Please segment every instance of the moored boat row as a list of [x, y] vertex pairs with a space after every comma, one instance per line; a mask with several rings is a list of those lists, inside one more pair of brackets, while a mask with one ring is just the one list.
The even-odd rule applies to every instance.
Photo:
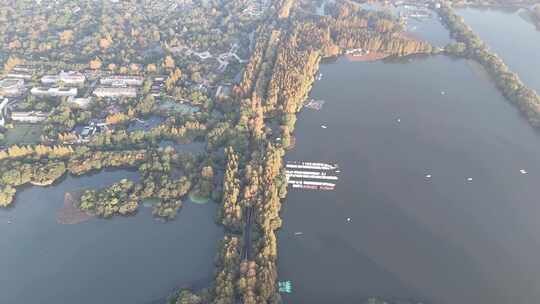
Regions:
[[338, 168], [337, 164], [332, 164], [317, 162], [306, 162], [294, 161], [290, 161], [286, 163], [286, 168], [300, 169], [304, 169], [325, 170], [334, 170], [338, 169]]
[[292, 184], [292, 188], [300, 189], [319, 190], [334, 190], [336, 185], [335, 183], [327, 181], [336, 181], [340, 178], [336, 175], [341, 171], [337, 170], [339, 168], [337, 164], [331, 164], [319, 162], [309, 162], [291, 161], [286, 163], [286, 169], [285, 173], [288, 184]]

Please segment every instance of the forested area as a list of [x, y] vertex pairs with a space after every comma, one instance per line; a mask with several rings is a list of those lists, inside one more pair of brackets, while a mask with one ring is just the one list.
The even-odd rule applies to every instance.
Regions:
[[[47, 56], [48, 60], [69, 63], [88, 63], [93, 68], [106, 67], [112, 63], [116, 70], [125, 67], [127, 71], [137, 72], [131, 64], [155, 64], [166, 48], [181, 45], [188, 45], [198, 49], [228, 49], [231, 38], [243, 33], [253, 22], [251, 18], [241, 16], [245, 1], [185, 1], [180, 9], [176, 9], [179, 4], [175, 1], [103, 1], [97, 2], [88, 0], [76, 1], [28, 1], [8, 0], [3, 3], [3, 8], [0, 12], [0, 48], [2, 54], [37, 59], [41, 56]], [[178, 27], [181, 31], [171, 30]]]
[[464, 19], [456, 14], [448, 3], [443, 3], [438, 12], [444, 23], [458, 43], [448, 45], [445, 49], [447, 53], [456, 56], [473, 59], [482, 65], [494, 81], [497, 87], [506, 98], [511, 102], [517, 105], [526, 116], [531, 124], [536, 127], [540, 127], [540, 97], [536, 92], [525, 85], [516, 73], [512, 72], [500, 57], [488, 48], [478, 35], [474, 33], [470, 27], [465, 23]]
[[362, 49], [377, 52], [382, 52], [390, 55], [399, 56], [420, 53], [430, 53], [434, 50], [431, 45], [425, 42], [400, 36], [404, 29], [403, 25], [393, 16], [383, 12], [362, 10], [361, 7], [350, 2], [343, 3], [337, 2], [337, 4], [327, 6], [329, 17], [322, 19], [320, 24], [315, 24], [316, 28], [323, 29], [330, 33], [322, 33], [329, 39], [324, 39], [324, 50], [332, 49], [329, 45], [335, 44], [341, 49]]

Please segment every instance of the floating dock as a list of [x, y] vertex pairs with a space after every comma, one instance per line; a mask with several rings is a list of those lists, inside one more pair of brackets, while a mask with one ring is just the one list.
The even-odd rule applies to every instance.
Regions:
[[323, 170], [335, 170], [339, 168], [336, 164], [331, 164], [316, 162], [304, 162], [292, 161], [286, 163], [286, 168], [298, 169], [302, 169]]
[[300, 162], [287, 162], [285, 174], [287, 179], [288, 184], [292, 185], [292, 188], [298, 189], [319, 190], [334, 190], [335, 188], [336, 184], [329, 181], [336, 181], [340, 178], [337, 175], [339, 172], [337, 164], [332, 164], [317, 162]]
[[335, 184], [331, 183], [321, 182], [299, 181], [289, 180], [289, 184], [291, 184], [293, 188], [299, 189], [316, 190], [327, 190], [325, 191], [331, 190], [335, 190]]
[[305, 178], [323, 180], [338, 180], [338, 178], [337, 176], [325, 175], [316, 175], [308, 174], [307, 172], [295, 171], [301, 173], [286, 173], [287, 178], [288, 177], [299, 178]]

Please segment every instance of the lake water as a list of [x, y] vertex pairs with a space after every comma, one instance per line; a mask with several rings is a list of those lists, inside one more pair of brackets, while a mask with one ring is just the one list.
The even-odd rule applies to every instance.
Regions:
[[166, 223], [153, 220], [150, 208], [142, 208], [135, 217], [117, 217], [109, 220], [97, 219], [74, 225], [61, 225], [56, 222], [56, 213], [63, 205], [64, 193], [75, 189], [104, 187], [123, 178], [137, 179], [137, 172], [120, 170], [102, 172], [95, 175], [80, 178], [68, 177], [58, 185], [44, 188], [30, 187], [20, 192], [13, 208], [0, 210], [0, 287], [0, 303], [42, 303], [46, 304], [69, 303], [93, 304], [97, 303], [142, 304], [155, 302], [164, 303], [164, 298], [178, 287], [206, 287], [213, 278], [213, 260], [219, 239], [223, 234], [222, 229], [214, 224], [215, 204], [197, 205], [186, 201], [176, 220]]
[[[471, 62], [436, 56], [405, 64], [377, 62], [373, 63], [349, 62], [344, 59], [320, 67], [325, 78], [314, 85], [312, 96], [327, 101], [321, 111], [305, 110], [300, 114], [295, 133], [297, 146], [285, 156], [289, 160], [338, 162], [342, 172], [335, 192], [317, 192], [291, 190], [283, 206], [284, 225], [279, 234], [279, 260], [280, 280], [292, 280], [293, 294], [283, 296], [286, 303], [355, 303], [368, 296], [417, 300], [440, 304], [463, 303], [536, 303], [540, 297], [540, 233], [540, 211], [538, 182], [540, 175], [540, 137], [512, 105], [503, 98], [479, 67]], [[520, 174], [521, 169], [527, 170], [529, 174]]]
[[457, 10], [457, 13], [464, 18], [466, 22], [481, 38], [495, 52], [504, 60], [511, 70], [519, 74], [524, 83], [540, 93], [540, 33], [532, 23], [526, 20], [524, 10], [504, 10], [466, 8]]

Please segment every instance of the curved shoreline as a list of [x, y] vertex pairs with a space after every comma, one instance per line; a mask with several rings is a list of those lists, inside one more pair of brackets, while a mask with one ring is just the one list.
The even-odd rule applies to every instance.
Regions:
[[57, 211], [57, 215], [56, 219], [58, 224], [78, 224], [89, 220], [95, 217], [95, 216], [85, 212], [79, 209], [75, 204], [78, 199], [75, 197], [80, 195], [73, 194], [70, 192], [66, 192], [64, 196], [64, 204], [62, 208]]

